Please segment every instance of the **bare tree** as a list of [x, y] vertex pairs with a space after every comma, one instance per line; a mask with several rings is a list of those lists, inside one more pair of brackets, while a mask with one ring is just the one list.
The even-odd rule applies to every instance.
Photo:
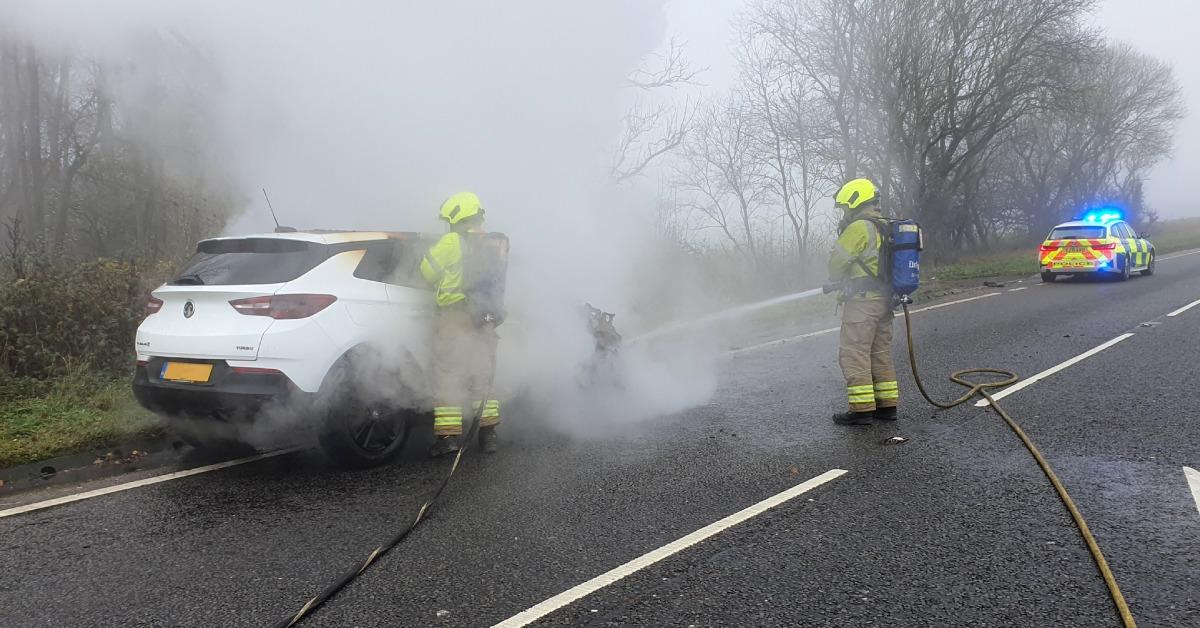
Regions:
[[642, 66], [632, 72], [627, 79], [629, 87], [638, 91], [622, 121], [622, 128], [611, 159], [610, 176], [619, 184], [642, 176], [653, 162], [679, 148], [682, 144], [692, 123], [694, 109], [686, 97], [681, 104], [662, 94], [696, 83], [696, 78], [705, 70], [693, 68], [685, 56], [684, 44], [672, 37], [665, 53], [652, 55]]
[[1011, 201], [1006, 205], [995, 201], [1000, 221], [1007, 221], [1014, 229], [1039, 233], [1090, 204], [1110, 200], [1128, 200], [1133, 214], [1141, 210], [1141, 176], [1158, 160], [1170, 153], [1174, 126], [1184, 114], [1181, 91], [1168, 65], [1123, 46], [1108, 47], [1073, 69], [1086, 83], [1082, 90], [1055, 100], [1052, 106], [1016, 124], [991, 163], [987, 177], [994, 195]]
[[822, 131], [828, 121], [819, 117], [823, 111], [810, 89], [810, 82], [802, 75], [791, 72], [775, 55], [772, 48], [764, 45], [754, 33], [743, 31], [740, 60], [743, 95], [752, 129], [755, 155], [763, 164], [762, 184], [764, 195], [777, 203], [791, 230], [792, 245], [798, 260], [804, 260], [809, 252], [813, 237], [813, 222], [819, 199], [828, 195], [832, 162], [822, 155], [822, 143], [828, 140], [827, 132]]
[[758, 240], [759, 213], [762, 208], [762, 188], [763, 164], [754, 153], [754, 138], [745, 103], [732, 95], [722, 101], [709, 104], [700, 114], [697, 124], [683, 148], [682, 159], [676, 170], [675, 184], [684, 196], [686, 204], [701, 215], [703, 219], [700, 229], [718, 229], [728, 244], [756, 268], [761, 262]]
[[0, 30], [0, 220], [18, 228], [25, 248], [55, 246], [57, 258], [103, 255], [154, 256], [187, 249], [195, 238], [218, 231], [234, 206], [230, 176], [222, 171], [211, 132], [211, 94], [220, 84], [207, 53], [172, 34], [147, 33], [139, 42], [141, 63], [135, 67], [99, 58], [87, 58], [67, 50], [41, 50], [12, 30]]

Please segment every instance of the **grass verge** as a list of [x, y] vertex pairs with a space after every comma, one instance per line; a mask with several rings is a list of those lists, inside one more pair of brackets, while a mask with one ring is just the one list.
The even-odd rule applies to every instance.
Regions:
[[0, 469], [95, 448], [110, 446], [135, 437], [152, 437], [162, 432], [156, 416], [139, 407], [131, 397], [128, 379], [101, 379], [68, 378], [49, 383], [37, 396], [0, 401]]

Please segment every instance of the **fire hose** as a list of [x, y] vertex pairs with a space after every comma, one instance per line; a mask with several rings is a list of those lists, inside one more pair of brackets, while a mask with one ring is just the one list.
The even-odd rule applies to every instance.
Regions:
[[[1046, 459], [1022, 428], [994, 399], [989, 390], [1010, 386], [1020, 379], [1013, 371], [991, 368], [969, 368], [950, 373], [949, 380], [968, 389], [963, 395], [949, 402], [940, 402], [929, 395], [919, 374], [912, 330], [911, 316], [908, 307], [911, 301], [906, 295], [899, 300], [903, 309], [909, 362], [916, 385], [922, 397], [930, 404], [940, 409], [952, 409], [980, 395], [1017, 436], [1038, 464], [1071, 516], [1103, 579], [1124, 628], [1136, 628], [1136, 623], [1113, 573], [1083, 516]], [[294, 614], [276, 623], [277, 628], [290, 628], [300, 623], [303, 619], [363, 573], [378, 559], [405, 540], [424, 519], [425, 515], [442, 493], [458, 468], [463, 456], [477, 435], [485, 403], [480, 403], [473, 417], [461, 447], [456, 454], [448, 472], [430, 496], [422, 505], [410, 524], [371, 552], [364, 561], [349, 570], [307, 602]], [[996, 375], [1002, 378], [996, 381], [975, 383], [968, 380], [968, 376], [986, 374]], [[490, 397], [495, 375], [495, 364], [493, 356], [484, 399]], [[837, 284], [825, 285], [823, 291], [827, 293], [837, 289]]]
[[[940, 402], [929, 395], [919, 374], [913, 339], [911, 317], [907, 306], [912, 302], [908, 297], [903, 297], [900, 302], [904, 315], [909, 360], [914, 380], [922, 397], [933, 406], [942, 409], [949, 409], [960, 405], [978, 396], [982, 397], [1018, 437], [1035, 460], [1053, 487], [1074, 521], [1104, 581], [1124, 628], [1136, 628], [1136, 623], [1114, 576], [1098, 544], [1081, 513], [1046, 459], [1021, 427], [997, 402], [989, 393], [989, 389], [1002, 388], [1017, 382], [1019, 378], [1017, 374], [1008, 370], [989, 368], [973, 368], [956, 371], [948, 377], [951, 381], [968, 389], [961, 397], [949, 402]], [[997, 375], [1004, 379], [992, 382], [975, 383], [968, 380], [967, 376], [985, 374]]]
[[[484, 389], [485, 393], [472, 417], [471, 423], [447, 473], [432, 493], [420, 507], [414, 519], [403, 529], [375, 549], [360, 563], [351, 568], [315, 596], [310, 599], [295, 613], [274, 624], [278, 628], [289, 628], [298, 624], [306, 617], [366, 571], [375, 562], [406, 539], [424, 519], [426, 515], [447, 486], [458, 468], [465, 453], [477, 435], [487, 400], [492, 394], [496, 369], [495, 358], [493, 353], [487, 383]], [[494, 320], [484, 320], [490, 324], [494, 324]]]

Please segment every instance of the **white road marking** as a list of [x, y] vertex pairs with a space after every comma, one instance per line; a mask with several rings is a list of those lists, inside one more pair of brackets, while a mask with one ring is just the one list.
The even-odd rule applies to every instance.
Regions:
[[835, 327], [806, 333], [799, 335], [762, 343], [746, 347], [735, 349], [728, 352], [729, 355], [734, 355], [780, 345], [808, 338], [839, 331], [841, 327]]
[[1200, 304], [1200, 299], [1171, 312], [1166, 316], [1170, 317], [1174, 317]]
[[1177, 258], [1192, 255], [1200, 254], [1200, 249], [1197, 250], [1190, 251], [1188, 252], [1175, 254], [1160, 258], [1159, 257], [1159, 261], [1163, 261]]
[[[1126, 333], [1117, 337], [1059, 364], [1030, 377], [1022, 380], [1015, 384], [991, 395], [994, 399], [999, 400], [1031, 385], [1101, 352], [1135, 335], [1131, 333]], [[975, 405], [980, 408], [989, 405], [987, 399], [980, 399]]]
[[11, 508], [0, 511], [0, 518], [12, 516], [119, 492], [236, 466], [295, 452], [304, 449], [303, 447], [294, 447], [288, 449], [278, 450], [255, 455], [146, 478], [130, 482], [60, 497]]
[[1028, 288], [1028, 286], [1024, 286], [1022, 287], [1012, 288], [1007, 291], [1009, 292], [1014, 292], [1024, 290]]
[[588, 595], [711, 537], [731, 527], [743, 522], [845, 474], [846, 470], [833, 469], [706, 526], [675, 541], [632, 560], [609, 571], [552, 597], [493, 626], [493, 628], [517, 628], [525, 626]]
[[1200, 511], [1200, 472], [1194, 469], [1184, 466], [1183, 469], [1184, 474], [1189, 486], [1193, 498], [1196, 503], [1198, 511]]
[[[835, 327], [815, 331], [790, 337], [779, 339], [728, 351], [727, 355], [734, 355], [763, 349], [839, 331], [841, 327]], [[938, 304], [912, 310], [911, 313], [918, 313], [1000, 295], [998, 291], [972, 297]], [[897, 317], [903, 317], [901, 312]]]
[[[978, 296], [942, 303], [921, 308], [911, 310], [910, 313], [919, 313], [959, 304], [970, 302], [991, 297], [998, 296], [1002, 293], [996, 292], [990, 292]], [[898, 316], [903, 316], [903, 313]]]

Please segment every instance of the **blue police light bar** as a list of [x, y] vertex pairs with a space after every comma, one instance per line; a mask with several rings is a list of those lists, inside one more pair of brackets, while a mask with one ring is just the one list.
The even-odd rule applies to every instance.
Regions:
[[1123, 219], [1123, 214], [1120, 210], [1113, 208], [1103, 208], [1089, 211], [1084, 215], [1083, 220], [1091, 223], [1104, 224]]

